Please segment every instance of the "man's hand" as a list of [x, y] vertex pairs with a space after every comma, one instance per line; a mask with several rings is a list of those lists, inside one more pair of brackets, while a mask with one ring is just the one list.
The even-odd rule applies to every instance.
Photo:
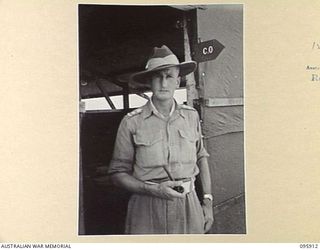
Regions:
[[213, 212], [212, 201], [207, 200], [209, 201], [207, 202], [205, 202], [202, 206], [203, 211], [204, 215], [205, 223], [205, 227], [204, 229], [206, 234], [209, 230], [210, 230], [214, 221]]
[[147, 188], [152, 195], [162, 198], [171, 200], [175, 198], [185, 198], [185, 194], [182, 194], [174, 190], [173, 187], [178, 186], [179, 186], [183, 183], [180, 181], [167, 181], [156, 185], [148, 185], [148, 188]]

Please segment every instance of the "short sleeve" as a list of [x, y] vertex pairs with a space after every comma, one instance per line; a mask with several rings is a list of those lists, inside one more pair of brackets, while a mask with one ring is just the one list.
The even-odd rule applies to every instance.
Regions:
[[115, 173], [124, 172], [132, 173], [134, 157], [134, 150], [133, 137], [131, 132], [130, 131], [128, 122], [129, 122], [127, 117], [124, 117], [119, 126], [118, 130], [112, 159], [109, 166], [108, 173], [110, 175]]
[[198, 113], [196, 113], [196, 130], [198, 139], [197, 142], [196, 147], [197, 145], [197, 161], [204, 157], [209, 157], [209, 155], [206, 150], [204, 146], [202, 133], [201, 130], [201, 126], [199, 118]]

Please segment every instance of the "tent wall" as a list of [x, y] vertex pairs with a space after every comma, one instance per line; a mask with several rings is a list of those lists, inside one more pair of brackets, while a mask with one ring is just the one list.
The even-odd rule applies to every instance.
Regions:
[[201, 83], [205, 85], [202, 94], [204, 98], [215, 97], [228, 97], [243, 97], [243, 22], [242, 5], [210, 5], [204, 10], [200, 9], [197, 11], [198, 21], [198, 38], [204, 41], [216, 39], [225, 46], [224, 50], [221, 53], [215, 60], [205, 62], [200, 64], [200, 73], [205, 72], [205, 77], [201, 77]]
[[243, 155], [243, 135], [242, 131], [237, 133], [230, 133], [219, 136], [206, 140], [206, 145], [210, 155], [209, 161], [212, 172], [213, 187], [216, 200], [216, 205], [220, 203], [231, 198], [236, 197], [244, 193], [244, 177], [243, 164], [244, 160]]
[[[215, 39], [225, 46], [220, 55], [214, 60], [199, 63], [198, 71], [199, 79], [199, 96], [201, 101], [201, 114], [203, 123], [202, 125], [206, 148], [210, 155], [209, 162], [213, 183], [212, 185], [215, 196], [215, 206], [230, 203], [240, 197], [243, 201], [245, 188], [244, 183], [244, 171], [243, 98], [243, 6], [234, 4], [232, 5], [209, 5], [204, 9], [197, 9], [197, 26], [198, 38], [200, 42]], [[230, 228], [236, 228], [230, 224], [244, 223], [244, 201], [240, 209], [242, 218], [229, 218], [225, 215], [218, 219], [216, 225], [223, 224], [223, 220], [229, 224]], [[237, 232], [232, 232], [219, 227], [215, 229], [215, 233], [245, 233], [245, 227], [243, 224]]]

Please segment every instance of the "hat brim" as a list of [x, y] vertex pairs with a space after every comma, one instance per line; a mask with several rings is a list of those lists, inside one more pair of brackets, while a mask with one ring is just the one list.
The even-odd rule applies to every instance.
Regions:
[[149, 80], [149, 76], [153, 74], [152, 73], [165, 69], [172, 67], [179, 67], [179, 76], [184, 76], [189, 74], [195, 71], [197, 64], [195, 61], [187, 61], [189, 62], [185, 62], [178, 64], [170, 64], [161, 66], [150, 70], [146, 70], [135, 73], [131, 75], [129, 85], [133, 88], [143, 87], [147, 87], [150, 86]]

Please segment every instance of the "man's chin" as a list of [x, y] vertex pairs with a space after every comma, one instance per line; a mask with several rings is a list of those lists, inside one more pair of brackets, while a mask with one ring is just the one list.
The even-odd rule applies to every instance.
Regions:
[[171, 99], [174, 97], [169, 93], [160, 93], [162, 94], [158, 94], [154, 97], [158, 100], [161, 101], [166, 101]]

